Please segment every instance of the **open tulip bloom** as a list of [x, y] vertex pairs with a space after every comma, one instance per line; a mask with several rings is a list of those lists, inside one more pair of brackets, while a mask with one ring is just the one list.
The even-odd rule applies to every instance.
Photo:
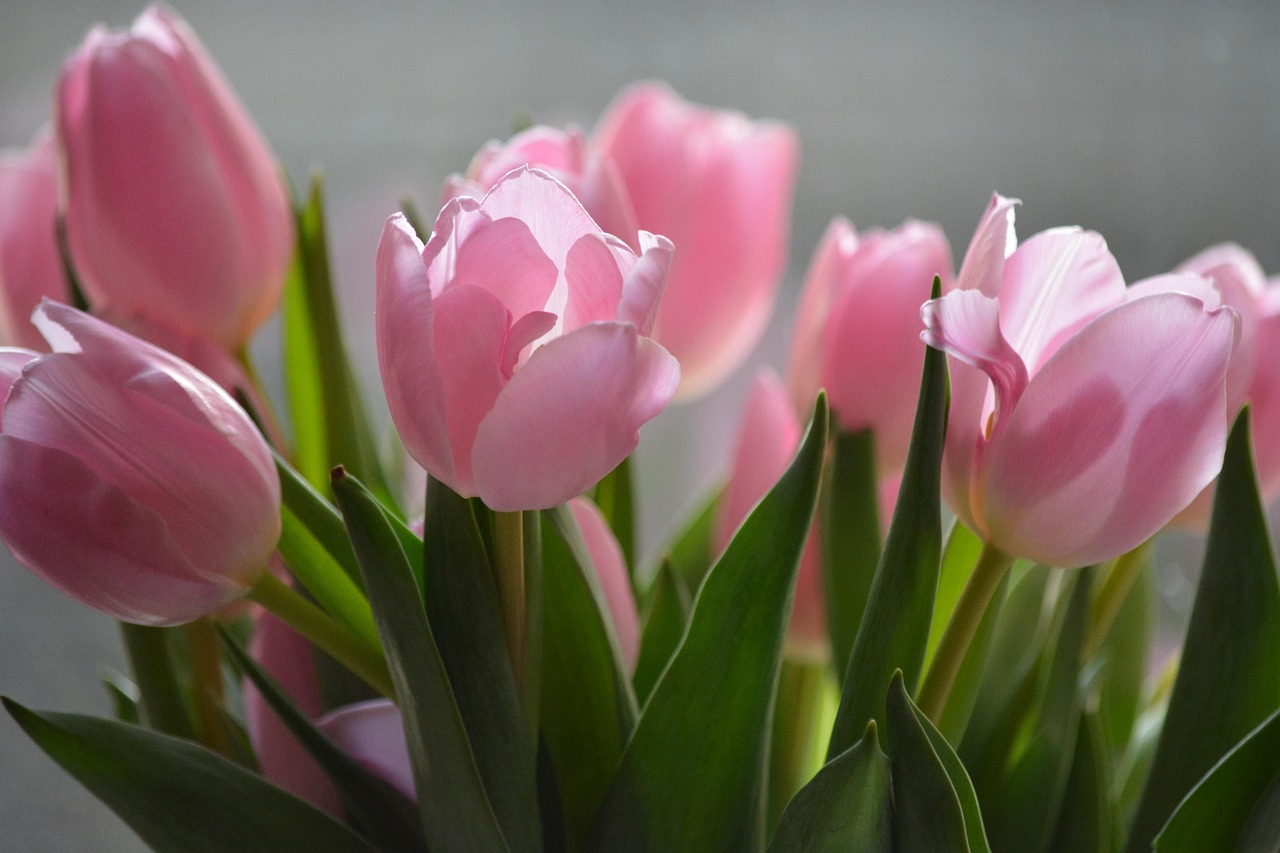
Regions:
[[[1121, 851], [1275, 850], [1280, 838], [1280, 595], [1264, 504], [1280, 487], [1280, 297], [1251, 254], [1226, 243], [1130, 287], [1098, 233], [1057, 227], [1017, 243], [1012, 199], [991, 198], [956, 275], [942, 230], [920, 222], [859, 233], [838, 217], [814, 252], [793, 334], [787, 383], [763, 369], [744, 404], [723, 486], [697, 503], [671, 487], [662, 499], [694, 509], [663, 545], [636, 541], [640, 429], [677, 397], [704, 394], [741, 362], [768, 318], [783, 262], [797, 146], [791, 129], [685, 103], [660, 83], [627, 88], [591, 133], [538, 126], [487, 147], [449, 185], [429, 231], [410, 210], [387, 218], [375, 255], [376, 313], [359, 321], [372, 332], [399, 458], [382, 459], [342, 344], [318, 187], [291, 213], [268, 148], [191, 32], [171, 10], [153, 7], [126, 34], [95, 30], [63, 70], [53, 134], [0, 164], [0, 535], [18, 562], [66, 594], [121, 621], [131, 672], [106, 678], [117, 720], [4, 706], [24, 732], [158, 850], [403, 851]], [[1183, 645], [1170, 656], [1152, 621], [1162, 528], [1208, 524], [1208, 542]], [[284, 416], [247, 361], [247, 338], [275, 308], [283, 284]]]

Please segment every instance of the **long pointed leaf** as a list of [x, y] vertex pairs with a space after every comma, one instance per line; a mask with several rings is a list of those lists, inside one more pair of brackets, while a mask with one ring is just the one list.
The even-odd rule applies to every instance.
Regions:
[[773, 703], [799, 559], [814, 514], [827, 438], [827, 403], [821, 394], [806, 437], [791, 468], [753, 511], [703, 582], [683, 641], [650, 697], [607, 793], [592, 834], [593, 847], [607, 850], [750, 851], [763, 848], [765, 771]]
[[1223, 755], [1280, 704], [1280, 588], [1253, 465], [1247, 408], [1238, 418], [1230, 434], [1215, 499], [1209, 538], [1178, 674], [1148, 780], [1137, 810], [1127, 849], [1132, 853], [1145, 851], [1182, 798]]
[[380, 505], [360, 483], [338, 467], [332, 474], [332, 486], [341, 508], [371, 601], [404, 721], [425, 836], [434, 850], [475, 849], [507, 850], [507, 845], [482, 783], [445, 667], [431, 630], [407, 558]]
[[682, 578], [673, 568], [669, 561], [663, 560], [649, 592], [644, 615], [640, 652], [633, 677], [633, 685], [639, 702], [643, 705], [675, 650], [685, 630], [691, 604], [691, 596]]
[[2, 700], [7, 711], [40, 748], [118, 815], [153, 849], [162, 853], [186, 853], [193, 850], [271, 850], [286, 853], [374, 853], [375, 849], [345, 826], [241, 766], [194, 743], [124, 723], [80, 715], [32, 711], [6, 697]]

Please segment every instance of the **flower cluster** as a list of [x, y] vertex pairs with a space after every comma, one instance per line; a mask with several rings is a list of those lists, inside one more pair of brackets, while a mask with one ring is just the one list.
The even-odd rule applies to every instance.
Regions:
[[[5, 700], [16, 722], [158, 849], [209, 849], [550, 850], [1067, 849], [1095, 826], [1091, 850], [1270, 842], [1280, 719], [1280, 594], [1262, 508], [1280, 491], [1280, 288], [1240, 246], [1213, 246], [1165, 274], [1129, 285], [1100, 234], [1060, 227], [1017, 241], [1013, 199], [993, 195], [957, 268], [943, 230], [924, 221], [862, 231], [836, 217], [814, 252], [795, 316], [787, 368], [758, 375], [742, 412], [724, 485], [653, 560], [637, 546], [634, 483], [640, 429], [672, 403], [705, 395], [742, 364], [770, 319], [785, 263], [799, 143], [787, 125], [689, 104], [661, 83], [636, 84], [619, 95], [592, 132], [536, 126], [484, 148], [448, 182], [429, 231], [410, 209], [388, 217], [376, 253], [376, 315], [367, 318], [398, 445], [428, 473], [425, 510], [379, 457], [338, 332], [317, 191], [296, 210], [270, 149], [194, 35], [171, 10], [152, 6], [124, 33], [95, 28], [61, 71], [50, 131], [0, 164], [0, 535], [18, 562], [75, 599], [125, 622], [135, 681], [115, 685], [120, 722], [34, 712]], [[1179, 664], [1146, 681], [1153, 540], [1169, 524], [1210, 530], [1204, 572]], [[284, 321], [289, 432], [248, 362], [247, 344], [288, 288], [296, 288]], [[958, 519], [943, 539], [943, 502]]]

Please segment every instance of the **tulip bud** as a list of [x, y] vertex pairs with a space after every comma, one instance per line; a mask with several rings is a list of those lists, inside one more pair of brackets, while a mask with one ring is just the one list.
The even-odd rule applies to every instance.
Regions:
[[546, 173], [522, 168], [501, 179], [482, 201], [457, 197], [445, 206], [425, 247], [402, 215], [388, 220], [377, 252], [377, 354], [391, 414], [407, 450], [431, 475], [465, 497], [478, 496], [496, 511], [549, 508], [579, 494], [617, 466], [638, 444], [638, 428], [662, 410], [675, 392], [680, 373], [673, 357], [647, 337], [673, 249], [665, 238], [642, 233], [640, 256], [615, 237], [602, 233], [569, 191]]
[[47, 134], [42, 134], [26, 152], [9, 152], [0, 157], [0, 344], [38, 350], [46, 349], [43, 338], [30, 322], [31, 314], [43, 297], [66, 302], [69, 294], [56, 237], [57, 185], [53, 141]]
[[568, 504], [581, 534], [607, 605], [614, 634], [617, 639], [623, 662], [628, 672], [633, 672], [639, 657], [640, 643], [640, 632], [638, 612], [624, 556], [617, 540], [600, 510], [593, 502], [584, 497], [575, 497]]
[[[0, 367], [12, 384], [0, 415], [0, 535], [20, 562], [64, 593], [118, 619], [145, 624], [176, 624], [209, 614], [244, 593], [266, 566], [280, 534], [280, 487], [271, 453], [251, 420], [215, 382], [174, 356], [68, 306], [44, 302], [33, 318], [54, 351], [46, 356], [12, 350]], [[12, 369], [12, 359], [25, 361], [19, 372]]]
[[625, 184], [640, 228], [667, 235], [676, 247], [666, 292], [654, 328], [654, 338], [675, 356], [682, 368], [681, 398], [692, 399], [708, 393], [741, 364], [758, 341], [772, 313], [777, 288], [785, 271], [789, 234], [789, 217], [798, 159], [798, 143], [792, 129], [777, 122], [752, 122], [741, 114], [692, 106], [662, 84], [641, 84], [623, 92], [603, 116], [593, 138], [596, 148], [614, 162]]
[[815, 253], [806, 281], [793, 336], [788, 383], [797, 411], [808, 411], [819, 388], [826, 388], [833, 412], [844, 430], [854, 432], [869, 429], [874, 432], [878, 467], [887, 474], [900, 471], [905, 464], [913, 423], [925, 347], [919, 341], [919, 307], [929, 299], [934, 277], [940, 276], [945, 290], [950, 288], [952, 259], [946, 238], [937, 226], [910, 221], [891, 232], [871, 231], [858, 237], [849, 222], [841, 218], [832, 223]]
[[292, 254], [293, 224], [288, 198], [269, 148], [186, 23], [165, 7], [151, 6], [137, 20], [129, 32], [93, 30], [65, 66], [57, 91], [56, 124], [63, 171], [62, 199], [70, 254], [85, 292], [93, 307], [121, 316], [141, 316], [182, 334], [209, 338], [231, 351], [242, 347], [277, 305]]

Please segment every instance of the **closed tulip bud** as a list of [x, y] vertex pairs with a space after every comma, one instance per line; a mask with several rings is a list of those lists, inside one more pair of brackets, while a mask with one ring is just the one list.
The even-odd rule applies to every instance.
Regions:
[[568, 504], [593, 564], [598, 582], [608, 608], [610, 620], [627, 672], [634, 671], [640, 651], [640, 633], [638, 612], [624, 556], [617, 540], [600, 510], [593, 502], [584, 497], [576, 497]]
[[10, 350], [0, 368], [12, 384], [0, 415], [0, 534], [20, 563], [65, 593], [115, 618], [144, 624], [176, 624], [209, 614], [245, 593], [267, 565], [280, 533], [280, 487], [271, 453], [249, 417], [215, 382], [174, 356], [86, 314], [56, 303], [44, 302], [34, 319], [54, 351], [49, 356]]
[[951, 355], [951, 401], [943, 469], [944, 493], [956, 514], [988, 543], [1004, 553], [1066, 568], [1103, 562], [1139, 546], [1190, 503], [1220, 470], [1227, 432], [1226, 375], [1238, 329], [1238, 314], [1186, 292], [1155, 292], [1129, 299], [1119, 269], [1100, 235], [1073, 228], [1051, 229], [1014, 248], [1013, 202], [996, 195], [978, 227], [959, 274], [957, 290], [922, 307], [925, 341]]
[[845, 431], [873, 430], [879, 468], [886, 473], [901, 471], [909, 444], [925, 350], [919, 339], [919, 307], [929, 299], [934, 276], [940, 276], [945, 290], [950, 288], [952, 259], [948, 242], [938, 226], [910, 221], [891, 232], [873, 231], [858, 236], [846, 219], [833, 221], [814, 255], [805, 284], [793, 336], [788, 383], [797, 411], [808, 411], [819, 388], [825, 388], [837, 420]]
[[692, 106], [662, 84], [641, 84], [624, 91], [607, 111], [592, 138], [596, 147], [616, 165], [629, 194], [639, 228], [670, 236], [676, 248], [666, 292], [654, 329], [654, 337], [678, 359], [682, 373], [681, 398], [692, 399], [708, 393], [740, 365], [759, 339], [772, 313], [777, 289], [785, 270], [789, 236], [789, 218], [798, 160], [798, 142], [791, 128], [776, 122], [751, 122], [743, 114]]
[[641, 233], [639, 256], [617, 237], [604, 234], [567, 189], [544, 172], [521, 168], [498, 182], [482, 201], [459, 197], [445, 205], [425, 246], [402, 215], [389, 218], [378, 247], [376, 328], [379, 365], [390, 412], [407, 450], [431, 475], [465, 497], [477, 496], [496, 511], [550, 508], [580, 493], [617, 466], [638, 444], [638, 429], [667, 405], [680, 381], [678, 364], [648, 336], [673, 248], [665, 238]]
[[69, 294], [56, 237], [57, 191], [55, 159], [52, 139], [43, 133], [27, 151], [0, 154], [0, 344], [38, 350], [47, 350], [45, 342], [30, 320], [33, 311], [43, 298], [67, 302]]
[[[764, 370], [756, 378], [751, 388], [738, 430], [732, 462], [733, 467], [719, 510], [715, 532], [716, 551], [722, 554], [739, 527], [755, 506], [782, 477], [796, 452], [804, 428], [792, 408], [786, 389], [771, 370]], [[790, 658], [815, 662], [825, 661], [830, 655], [826, 626], [820, 547], [815, 526], [808, 535], [802, 555], [788, 631], [787, 652]]]
[[183, 334], [206, 337], [231, 350], [241, 348], [277, 305], [292, 254], [293, 226], [289, 203], [272, 152], [206, 52], [182, 20], [165, 7], [152, 6], [141, 15], [127, 33], [95, 28], [65, 66], [57, 90], [56, 125], [63, 174], [62, 199], [70, 254], [86, 295], [95, 308], [122, 316], [139, 315]]

